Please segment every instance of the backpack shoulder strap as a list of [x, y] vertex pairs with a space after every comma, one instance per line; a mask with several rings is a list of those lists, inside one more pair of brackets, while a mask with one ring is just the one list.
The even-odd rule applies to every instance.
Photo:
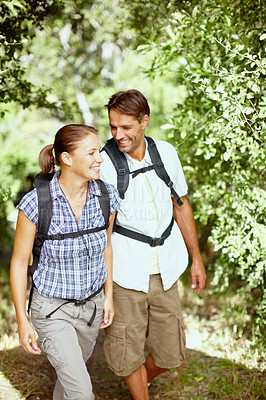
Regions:
[[179, 196], [173, 188], [173, 183], [170, 178], [165, 168], [158, 150], [156, 145], [154, 141], [151, 137], [145, 137], [148, 143], [148, 151], [151, 158], [151, 160], [154, 166], [155, 171], [160, 179], [162, 179], [169, 188], [170, 188], [172, 197], [174, 197], [180, 207], [183, 203]]
[[49, 173], [45, 174], [39, 173], [35, 178], [35, 187], [37, 191], [38, 205], [38, 220], [37, 233], [34, 241], [33, 250], [33, 261], [30, 267], [30, 274], [32, 279], [32, 283], [29, 295], [29, 299], [27, 312], [29, 315], [30, 310], [33, 292], [34, 286], [33, 275], [38, 265], [39, 258], [43, 243], [48, 232], [50, 226], [52, 215], [52, 209], [53, 207], [50, 189], [50, 182], [54, 174]]
[[48, 232], [50, 226], [52, 215], [52, 211], [53, 207], [50, 189], [50, 182], [53, 176], [53, 174], [46, 173], [48, 174], [38, 174], [35, 179], [35, 186], [37, 191], [38, 203], [38, 220], [37, 233], [34, 244], [33, 249], [33, 262], [31, 268], [31, 276], [35, 271], [38, 264], [39, 257], [43, 243]]
[[123, 198], [124, 200], [124, 195], [128, 187], [129, 183], [129, 171], [128, 164], [126, 158], [123, 153], [119, 151], [118, 147], [114, 139], [112, 138], [113, 139], [109, 139], [105, 145], [102, 149], [102, 150], [107, 151], [106, 152], [111, 160], [116, 170], [117, 174], [117, 189], [122, 200]]
[[105, 226], [108, 227], [109, 226], [110, 210], [110, 199], [109, 194], [107, 188], [105, 184], [102, 180], [98, 179], [96, 181], [98, 186], [99, 186], [101, 192], [101, 196], [98, 196], [99, 203], [104, 217], [105, 222]]

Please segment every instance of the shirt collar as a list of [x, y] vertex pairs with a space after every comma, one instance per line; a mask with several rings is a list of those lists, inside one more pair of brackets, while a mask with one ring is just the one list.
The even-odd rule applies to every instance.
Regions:
[[[64, 197], [58, 181], [61, 171], [57, 171], [54, 175], [52, 179], [50, 184], [51, 194], [53, 200], [57, 198]], [[97, 184], [94, 180], [90, 181], [89, 182], [89, 195], [92, 194], [92, 195], [101, 196], [101, 192], [98, 185]]]
[[93, 181], [89, 181], [89, 195], [92, 194], [97, 196], [101, 196], [102, 194], [100, 190], [98, 185], [95, 180], [91, 180]]
[[139, 165], [141, 162], [141, 165], [145, 166], [146, 165], [152, 165], [151, 159], [148, 150], [148, 143], [146, 139], [144, 139], [145, 141], [145, 147], [146, 145], [144, 157], [140, 162], [132, 158], [128, 153], [124, 153], [125, 156], [128, 163], [129, 167], [133, 167], [135, 165]]

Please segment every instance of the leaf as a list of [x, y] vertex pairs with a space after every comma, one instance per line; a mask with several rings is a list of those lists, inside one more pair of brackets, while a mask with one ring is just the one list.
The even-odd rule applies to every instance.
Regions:
[[223, 155], [224, 160], [227, 162], [228, 161], [230, 157], [230, 153], [229, 152], [225, 152]]
[[239, 51], [243, 50], [245, 46], [243, 45], [239, 45], [237, 48], [238, 52]]
[[223, 116], [225, 119], [229, 119], [229, 117], [230, 115], [228, 110], [226, 110], [223, 112]]
[[259, 86], [256, 84], [254, 84], [251, 89], [254, 91], [252, 92], [258, 93], [260, 90]]
[[192, 12], [192, 18], [194, 19], [196, 16], [198, 11], [198, 7], [196, 6], [195, 6]]
[[166, 30], [168, 34], [173, 41], [175, 41], [176, 37], [170, 26], [171, 25], [167, 25]]
[[266, 33], [264, 33], [260, 36], [261, 37], [258, 39], [262, 41], [266, 39]]
[[254, 109], [253, 111], [253, 108], [249, 107], [247, 107], [244, 109], [244, 113], [248, 115], [251, 115], [249, 114], [253, 113]]
[[220, 93], [224, 93], [224, 86], [220, 85], [218, 85], [216, 89], [216, 91]]
[[248, 202], [248, 208], [251, 210], [255, 210], [256, 208], [254, 204], [250, 202], [249, 204]]

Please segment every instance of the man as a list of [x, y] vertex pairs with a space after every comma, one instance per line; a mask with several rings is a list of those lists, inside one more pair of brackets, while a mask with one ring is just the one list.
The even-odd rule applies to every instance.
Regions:
[[[148, 385], [156, 376], [170, 368], [178, 367], [184, 361], [185, 337], [177, 284], [177, 280], [187, 267], [188, 259], [187, 248], [192, 258], [191, 274], [193, 291], [198, 294], [204, 288], [206, 275], [198, 244], [195, 223], [191, 207], [186, 197], [187, 187], [180, 162], [173, 146], [163, 141], [155, 141], [158, 150], [166, 171], [173, 184], [172, 190], [158, 174], [151, 159], [149, 138], [145, 138], [145, 130], [148, 124], [150, 111], [146, 98], [137, 90], [128, 90], [114, 94], [107, 105], [111, 130], [114, 141], [113, 145], [121, 151], [112, 156], [107, 148], [101, 153], [104, 160], [101, 170], [101, 179], [118, 186], [127, 174], [128, 183], [121, 206], [117, 213], [116, 230], [112, 235], [115, 318], [112, 325], [106, 329], [104, 349], [108, 365], [114, 373], [125, 378], [134, 400], [149, 400]], [[121, 152], [124, 156], [130, 173], [126, 173], [127, 168], [121, 168], [118, 176], [111, 158], [116, 162]], [[145, 360], [144, 345], [147, 344], [150, 352]], [[172, 215], [177, 223], [171, 223]], [[178, 194], [182, 201], [177, 196], [173, 197], [173, 193]]]

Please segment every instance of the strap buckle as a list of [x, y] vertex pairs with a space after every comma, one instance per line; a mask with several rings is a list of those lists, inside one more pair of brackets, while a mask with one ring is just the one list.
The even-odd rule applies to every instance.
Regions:
[[164, 166], [163, 162], [161, 161], [157, 163], [157, 167], [159, 168], [163, 168]]
[[126, 173], [127, 173], [125, 168], [119, 168], [117, 172], [119, 174], [117, 175], [123, 176], [121, 175], [126, 175]]
[[173, 187], [173, 183], [170, 179], [169, 182], [168, 181], [167, 185], [171, 190]]
[[149, 246], [150, 245], [152, 247], [160, 246], [164, 244], [165, 238], [165, 237], [158, 238], [154, 237], [150, 240]]
[[89, 300], [86, 299], [82, 299], [84, 300], [75, 300], [75, 301], [74, 305], [77, 306], [83, 305]]
[[56, 234], [48, 235], [47, 238], [49, 240], [63, 240], [64, 238], [64, 234], [62, 233], [58, 233]]

